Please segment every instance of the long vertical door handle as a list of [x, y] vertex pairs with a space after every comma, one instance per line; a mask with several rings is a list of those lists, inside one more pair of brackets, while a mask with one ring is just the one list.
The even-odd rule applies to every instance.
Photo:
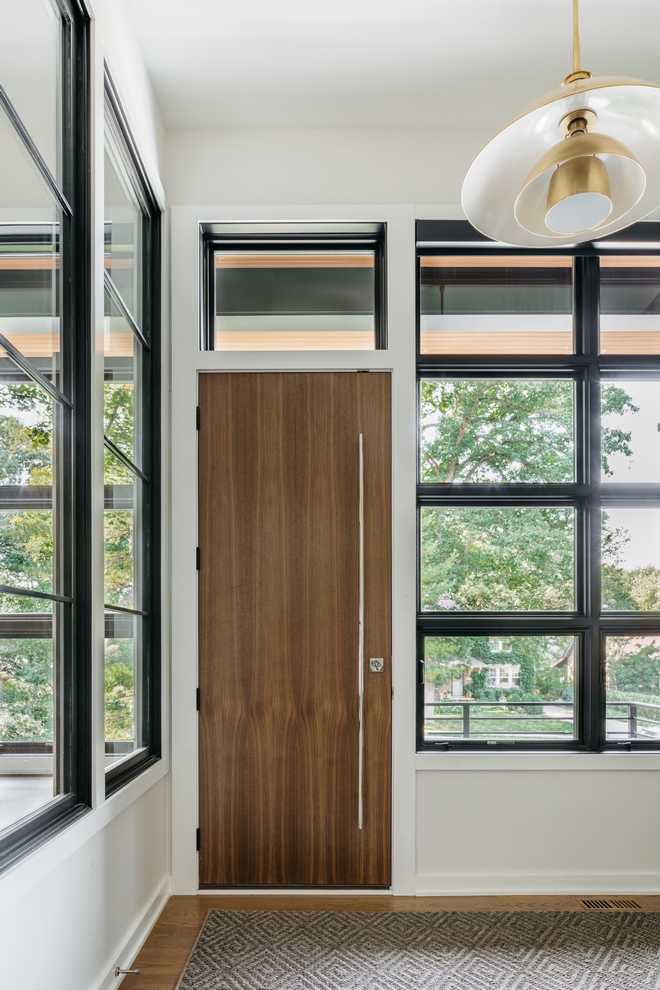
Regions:
[[364, 769], [364, 461], [363, 434], [359, 434], [359, 536], [358, 540], [359, 552], [359, 589], [358, 612], [358, 691], [359, 713], [358, 766], [358, 830], [363, 828], [363, 791]]

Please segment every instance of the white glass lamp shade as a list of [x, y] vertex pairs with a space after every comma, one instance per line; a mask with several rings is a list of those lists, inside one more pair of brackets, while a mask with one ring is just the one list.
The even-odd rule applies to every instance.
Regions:
[[[610, 234], [640, 219], [660, 206], [660, 86], [638, 80], [615, 77], [581, 79], [558, 88], [535, 103], [498, 133], [474, 160], [463, 183], [462, 206], [469, 221], [485, 235], [508, 244], [524, 246], [560, 246]], [[600, 185], [597, 197], [572, 195], [559, 211], [549, 212], [549, 186], [558, 166], [585, 155], [596, 155], [606, 168], [609, 193]], [[559, 131], [560, 121], [580, 110], [591, 110], [597, 119], [587, 134], [575, 134], [564, 140]], [[580, 230], [566, 230], [582, 206], [585, 219], [597, 221]], [[608, 195], [610, 206], [598, 197]]]

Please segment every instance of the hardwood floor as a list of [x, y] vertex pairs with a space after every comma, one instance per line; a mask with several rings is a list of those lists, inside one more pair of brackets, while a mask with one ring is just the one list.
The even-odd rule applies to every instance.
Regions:
[[[211, 909], [236, 910], [361, 911], [541, 911], [546, 910], [579, 911], [586, 910], [576, 896], [520, 896], [404, 897], [356, 895], [231, 895], [171, 896], [133, 965], [141, 969], [140, 976], [125, 976], [121, 990], [174, 990], [207, 913]], [[635, 896], [634, 900], [646, 911], [660, 912], [660, 896]]]

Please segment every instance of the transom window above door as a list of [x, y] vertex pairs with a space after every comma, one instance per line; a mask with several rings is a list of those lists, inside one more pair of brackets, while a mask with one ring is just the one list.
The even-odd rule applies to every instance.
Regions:
[[201, 349], [229, 351], [374, 350], [385, 347], [384, 263], [385, 229], [383, 224], [324, 225], [321, 231], [308, 224], [288, 225], [214, 224], [202, 226], [204, 269], [204, 308], [201, 331]]

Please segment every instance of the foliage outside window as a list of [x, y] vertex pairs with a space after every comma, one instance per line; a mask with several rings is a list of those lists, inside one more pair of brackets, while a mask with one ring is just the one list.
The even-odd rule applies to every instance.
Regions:
[[[32, 505], [52, 503], [53, 404], [40, 388], [31, 384], [0, 385], [0, 553], [0, 584], [37, 591], [45, 596], [53, 593], [53, 551], [52, 508], [31, 508], [31, 495], [38, 494]], [[3, 638], [0, 642], [0, 739], [4, 744], [38, 742], [53, 747], [54, 679], [52, 634], [49, 628], [49, 638]], [[0, 620], [7, 626], [13, 621], [18, 631], [20, 622], [7, 616], [44, 617], [43, 628], [52, 626], [49, 600], [16, 594], [3, 596], [3, 614]], [[23, 498], [23, 508], [14, 493], [19, 488], [28, 488], [29, 494]], [[13, 496], [13, 509], [5, 508], [8, 501], [3, 495]], [[24, 631], [29, 632], [29, 618], [24, 624]]]

